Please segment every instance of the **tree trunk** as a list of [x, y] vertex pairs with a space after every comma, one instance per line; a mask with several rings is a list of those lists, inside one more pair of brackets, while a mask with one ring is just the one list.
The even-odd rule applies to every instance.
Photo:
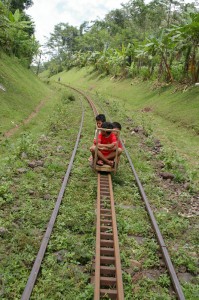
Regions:
[[161, 59], [159, 66], [158, 77], [158, 81], [159, 81], [162, 75], [163, 71], [163, 68], [162, 61]]
[[184, 71], [184, 75], [187, 76], [188, 76], [189, 65], [189, 61], [191, 50], [192, 47], [190, 45], [187, 50], [186, 56], [185, 56]]
[[192, 58], [191, 63], [192, 69], [191, 67], [192, 78], [192, 82], [195, 82], [193, 83], [197, 82], [198, 77], [198, 73], [199, 63], [196, 62], [196, 50], [197, 46], [195, 45], [194, 44]]
[[199, 77], [199, 61], [197, 64], [195, 75], [195, 83], [198, 81]]
[[166, 68], [169, 81], [173, 82], [173, 78], [170, 67], [168, 64], [166, 59], [162, 53], [162, 57]]

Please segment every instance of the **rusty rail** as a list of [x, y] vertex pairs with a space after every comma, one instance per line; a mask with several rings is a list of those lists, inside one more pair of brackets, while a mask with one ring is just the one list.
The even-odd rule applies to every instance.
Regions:
[[[95, 287], [94, 296], [94, 300], [98, 300], [107, 295], [110, 299], [119, 300], [124, 300], [124, 295], [121, 266], [119, 246], [115, 211], [113, 191], [112, 184], [112, 179], [110, 173], [106, 173], [103, 175], [98, 171], [97, 205], [96, 237], [96, 245], [95, 268], [95, 277], [94, 281]], [[95, 116], [99, 113], [90, 97], [83, 92], [69, 85], [61, 84], [72, 89], [84, 96], [90, 105], [93, 111]]]
[[130, 164], [133, 173], [135, 177], [136, 182], [139, 189], [140, 194], [144, 202], [147, 211], [154, 230], [159, 245], [166, 265], [171, 278], [174, 289], [179, 300], [185, 300], [185, 296], [184, 295], [179, 281], [177, 276], [173, 265], [165, 243], [163, 237], [161, 233], [154, 215], [143, 187], [140, 181], [136, 171], [129, 155], [124, 145], [123, 145], [125, 152]]
[[119, 247], [117, 229], [115, 210], [111, 176], [110, 173], [103, 175], [99, 173], [98, 174], [97, 206], [96, 238], [96, 245], [95, 268], [95, 287], [94, 300], [99, 300], [102, 296], [108, 295], [112, 299], [123, 300], [124, 298], [122, 276]]
[[[124, 300], [124, 296], [120, 255], [118, 238], [114, 200], [112, 185], [112, 179], [110, 173], [106, 173], [105, 176], [98, 172], [97, 206], [96, 236], [96, 245], [95, 268], [95, 278], [94, 283], [95, 285], [94, 300], [97, 300], [106, 295], [108, 295], [110, 299]], [[90, 97], [83, 92], [73, 87], [63, 84], [66, 86], [78, 92], [86, 98], [91, 107], [93, 111], [95, 116], [99, 113]]]
[[31, 294], [36, 282], [37, 277], [40, 269], [43, 258], [45, 254], [50, 237], [53, 229], [54, 225], [59, 209], [65, 190], [69, 177], [72, 167], [75, 156], [80, 138], [83, 125], [84, 115], [84, 111], [83, 111], [79, 130], [74, 148], [68, 167], [61, 187], [56, 203], [49, 222], [45, 233], [43, 238], [36, 258], [29, 277], [26, 286], [22, 295], [21, 300], [26, 300], [30, 299]]
[[185, 297], [181, 286], [170, 257], [167, 247], [165, 243], [154, 215], [152, 210], [148, 199], [145, 193], [144, 189], [142, 185], [135, 169], [133, 163], [127, 150], [125, 146], [122, 141], [122, 143], [123, 147], [133, 173], [139, 190], [141, 196], [143, 200], [150, 219], [153, 228], [161, 251], [168, 271], [175, 291], [178, 299], [181, 300], [185, 300]]
[[99, 113], [98, 112], [91, 98], [82, 91], [78, 89], [77, 89], [74, 87], [67, 84], [59, 83], [57, 84], [59, 84], [67, 87], [77, 92], [83, 96], [88, 102], [92, 109], [95, 116]]

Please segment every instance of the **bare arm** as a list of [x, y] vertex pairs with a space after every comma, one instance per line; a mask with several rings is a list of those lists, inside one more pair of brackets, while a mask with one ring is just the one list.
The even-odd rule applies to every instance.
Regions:
[[109, 144], [98, 144], [98, 149], [104, 150], [108, 150], [112, 149], [116, 146], [116, 142]]

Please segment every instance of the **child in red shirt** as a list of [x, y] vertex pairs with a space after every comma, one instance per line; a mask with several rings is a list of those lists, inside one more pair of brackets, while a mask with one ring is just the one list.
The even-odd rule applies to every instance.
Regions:
[[[123, 147], [121, 142], [120, 139], [118, 141], [118, 131], [115, 131], [114, 133], [116, 137], [116, 139], [118, 142], [118, 161], [119, 163], [120, 155], [121, 155], [123, 151]], [[115, 129], [121, 131], [122, 128], [120, 123], [116, 122], [113, 122], [112, 125], [113, 125], [113, 129]], [[116, 145], [113, 150], [113, 152], [109, 153], [109, 156], [108, 154], [107, 159], [112, 159], [116, 156], [115, 155], [114, 151], [116, 150]]]
[[[95, 141], [93, 142], [96, 143], [97, 141], [98, 147], [98, 154], [97, 152], [98, 159], [97, 164], [102, 166], [104, 163], [109, 165], [112, 166], [113, 166], [114, 163], [113, 160], [115, 156], [115, 153], [114, 148], [116, 147], [117, 141], [115, 134], [112, 132], [110, 132], [102, 130], [99, 134], [98, 137], [99, 138]], [[109, 122], [104, 122], [102, 125], [102, 129], [113, 129], [113, 125]], [[91, 151], [94, 159], [95, 152], [95, 149], [92, 149]], [[108, 158], [111, 153], [111, 159]]]

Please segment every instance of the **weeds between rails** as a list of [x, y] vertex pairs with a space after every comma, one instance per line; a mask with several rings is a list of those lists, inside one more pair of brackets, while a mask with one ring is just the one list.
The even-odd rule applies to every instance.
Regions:
[[[184, 299], [182, 297], [178, 299]], [[139, 186], [139, 184], [137, 185]], [[139, 187], [139, 188], [140, 188], [141, 187]]]
[[[158, 226], [152, 210], [150, 206], [149, 202], [143, 188], [135, 169], [127, 150], [124, 145], [123, 145], [127, 157], [133, 173], [141, 196], [143, 200], [151, 222], [159, 245], [167, 268], [173, 285], [174, 289], [179, 300], [185, 300], [185, 298], [180, 284], [174, 268], [172, 263], [162, 235]], [[90, 103], [90, 98], [88, 98], [81, 90], [81, 93], [87, 100], [90, 104], [93, 110], [96, 112], [93, 102]], [[78, 90], [74, 88], [72, 89], [75, 89], [78, 93]]]

